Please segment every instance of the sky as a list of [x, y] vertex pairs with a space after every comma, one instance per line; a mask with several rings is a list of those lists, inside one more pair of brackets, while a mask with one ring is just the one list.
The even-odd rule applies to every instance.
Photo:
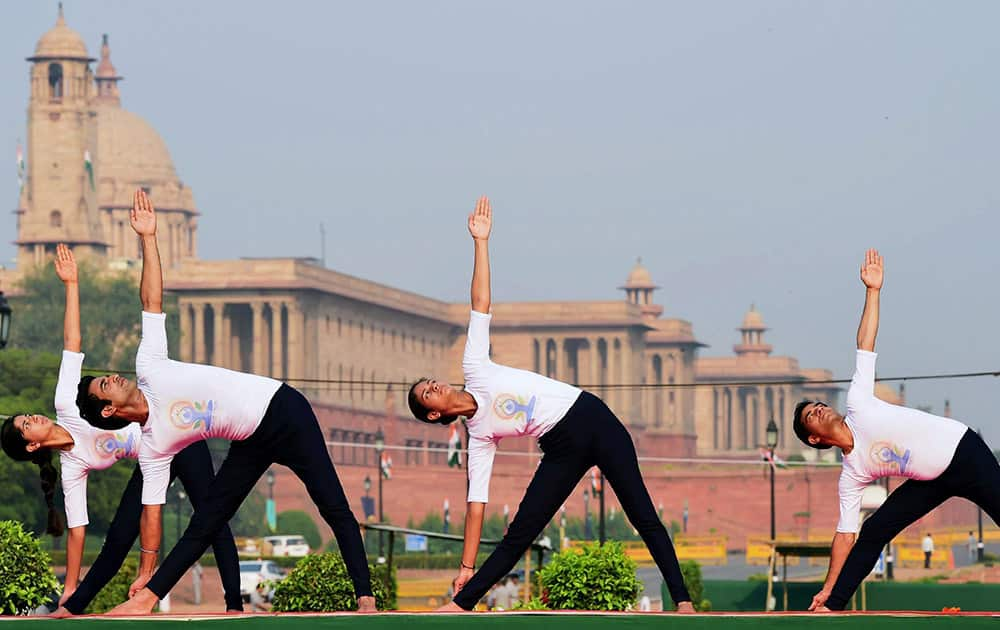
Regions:
[[[464, 219], [481, 193], [494, 200], [493, 291], [495, 301], [621, 299], [620, 286], [639, 255], [657, 283], [666, 316], [690, 320], [707, 356], [731, 355], [743, 315], [753, 303], [765, 318], [774, 352], [849, 379], [864, 292], [857, 275], [865, 248], [878, 247], [887, 260], [878, 347], [880, 377], [1000, 370], [1000, 252], [995, 244], [1000, 230], [1000, 84], [998, 80], [1000, 3], [711, 1], [382, 2], [66, 0], [65, 17], [97, 57], [102, 32], [109, 34], [124, 107], [146, 118], [164, 137], [182, 180], [193, 188], [198, 209], [200, 257], [320, 256], [319, 224], [325, 225], [327, 267], [447, 301], [466, 301], [473, 254]], [[25, 134], [29, 63], [36, 41], [56, 20], [56, 1], [21, 0], [10, 4], [0, 25], [0, 144], [11, 155], [0, 185], [12, 210], [18, 201], [14, 149]], [[908, 402], [941, 412], [947, 397], [955, 417], [982, 430], [993, 448], [1000, 448], [1000, 380], [987, 378], [907, 383]], [[0, 262], [14, 259], [15, 218], [0, 214]]]

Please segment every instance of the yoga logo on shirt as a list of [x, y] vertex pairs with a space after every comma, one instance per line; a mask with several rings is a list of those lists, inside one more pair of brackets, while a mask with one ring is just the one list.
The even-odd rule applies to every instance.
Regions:
[[888, 442], [876, 442], [871, 448], [870, 452], [872, 460], [889, 472], [896, 472], [900, 474], [906, 473], [911, 453], [909, 449], [901, 453], [901, 449], [897, 446]]
[[171, 406], [169, 416], [173, 425], [179, 429], [186, 430], [211, 430], [212, 418], [215, 407], [213, 399], [203, 402], [178, 401]]
[[523, 398], [510, 394], [501, 394], [495, 399], [493, 407], [496, 414], [502, 419], [512, 421], [524, 421], [525, 425], [530, 424], [533, 418], [533, 413], [537, 398], [533, 395], [527, 403]]
[[113, 458], [118, 459], [128, 457], [134, 458], [137, 457], [138, 447], [137, 441], [132, 433], [125, 434], [119, 433], [100, 433], [95, 438], [95, 451], [100, 458], [105, 459]]

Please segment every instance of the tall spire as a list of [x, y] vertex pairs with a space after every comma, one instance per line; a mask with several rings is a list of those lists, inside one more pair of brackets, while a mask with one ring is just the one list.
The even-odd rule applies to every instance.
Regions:
[[110, 52], [109, 39], [107, 34], [103, 34], [101, 50], [101, 56], [95, 76], [95, 80], [97, 85], [97, 95], [96, 99], [98, 102], [116, 105], [120, 105], [120, 97], [117, 82], [123, 78], [117, 75], [117, 72], [110, 58]]
[[66, 25], [64, 16], [63, 3], [59, 1], [58, 6], [58, 13], [56, 26], [64, 26]]

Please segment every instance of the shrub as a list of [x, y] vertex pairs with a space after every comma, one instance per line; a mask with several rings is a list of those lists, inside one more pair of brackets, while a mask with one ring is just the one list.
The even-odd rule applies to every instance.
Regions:
[[533, 598], [531, 601], [526, 603], [519, 600], [512, 605], [511, 610], [516, 611], [530, 611], [551, 610], [541, 598]]
[[23, 615], [28, 613], [49, 600], [50, 596], [57, 591], [59, 585], [51, 568], [49, 555], [40, 548], [39, 542], [32, 533], [24, 531], [22, 524], [17, 520], [0, 521], [0, 614], [9, 615]]
[[711, 610], [711, 602], [704, 598], [704, 590], [700, 565], [695, 560], [690, 560], [679, 563], [685, 584], [691, 597], [692, 604], [697, 611], [707, 611]]
[[[286, 578], [279, 583], [275, 590], [272, 610], [279, 612], [328, 612], [357, 610], [357, 602], [353, 585], [341, 555], [328, 552], [321, 554], [313, 554], [302, 558]], [[387, 604], [391, 599], [383, 581], [375, 577], [379, 570], [370, 565], [370, 570], [373, 576], [372, 587], [378, 609], [385, 609]]]
[[138, 574], [138, 562], [132, 557], [127, 557], [118, 572], [101, 590], [94, 598], [85, 610], [85, 614], [100, 614], [108, 611], [129, 599], [128, 594], [129, 588]]
[[583, 546], [580, 550], [568, 550], [554, 555], [550, 563], [540, 570], [540, 578], [544, 588], [542, 599], [551, 609], [602, 610], [626, 610], [635, 605], [641, 585], [636, 575], [636, 565], [625, 553], [621, 543], [608, 541], [604, 546], [594, 543]]

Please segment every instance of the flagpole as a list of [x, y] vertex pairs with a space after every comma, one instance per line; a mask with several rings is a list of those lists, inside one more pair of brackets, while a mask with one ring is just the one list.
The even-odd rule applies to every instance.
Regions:
[[606, 540], [605, 519], [605, 504], [604, 481], [604, 476], [603, 471], [600, 471], [599, 484], [599, 507], [600, 511], [599, 526], [599, 541], [602, 547]]

